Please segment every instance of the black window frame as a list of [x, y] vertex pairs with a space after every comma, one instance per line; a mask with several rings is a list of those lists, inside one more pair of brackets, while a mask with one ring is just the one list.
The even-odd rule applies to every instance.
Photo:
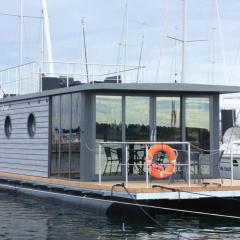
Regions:
[[4, 127], [5, 136], [8, 138], [10, 138], [12, 134], [12, 123], [11, 118], [8, 114], [5, 118]]
[[31, 112], [28, 116], [27, 123], [27, 128], [28, 134], [30, 138], [34, 138], [34, 137], [36, 133], [37, 128], [36, 123], [36, 119], [34, 114], [32, 113]]

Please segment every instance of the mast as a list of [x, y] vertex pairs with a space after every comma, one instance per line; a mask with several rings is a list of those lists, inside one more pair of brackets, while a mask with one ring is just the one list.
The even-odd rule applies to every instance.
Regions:
[[127, 45], [128, 29], [128, 0], [125, 0], [125, 26], [124, 41], [124, 58], [123, 56], [124, 64], [123, 62], [124, 66], [124, 80], [125, 84], [127, 82], [126, 77], [126, 67], [127, 51]]
[[19, 10], [20, 24], [19, 39], [19, 65], [22, 65], [23, 61], [23, 0], [19, 0]]
[[[19, 66], [23, 64], [23, 0], [19, 0], [19, 16], [20, 22], [19, 39]], [[19, 95], [21, 90], [21, 67], [19, 67], [18, 70], [18, 80], [16, 84], [16, 94]]]
[[43, 15], [45, 39], [46, 39], [47, 55], [48, 69], [48, 73], [52, 74], [53, 72], [54, 74], [54, 67], [52, 53], [51, 39], [50, 34], [49, 20], [48, 13], [47, 4], [47, 0], [42, 0]]
[[185, 60], [186, 62], [185, 56], [185, 52], [186, 36], [186, 28], [187, 12], [187, 0], [183, 0], [183, 17], [182, 15], [183, 19], [182, 17], [183, 24], [182, 22], [183, 26], [183, 30], [182, 35], [183, 35], [182, 44], [182, 74], [181, 83], [184, 83], [185, 81]]
[[85, 30], [84, 19], [83, 17], [81, 22], [82, 24], [82, 29], [83, 41], [84, 55], [85, 63], [86, 73], [87, 81], [89, 84], [89, 76], [88, 65], [87, 52], [86, 43]]

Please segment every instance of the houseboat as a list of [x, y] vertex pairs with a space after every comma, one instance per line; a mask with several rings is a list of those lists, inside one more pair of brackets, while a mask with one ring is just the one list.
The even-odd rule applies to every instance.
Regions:
[[[223, 184], [220, 180], [219, 161], [220, 157], [219, 134], [219, 94], [239, 92], [240, 87], [176, 83], [148, 83], [134, 82], [134, 74], [127, 70], [112, 76], [107, 74], [90, 74], [91, 78], [76, 73], [77, 63], [72, 69], [76, 72], [69, 74], [54, 74], [41, 71], [37, 72], [40, 68], [35, 62], [30, 64], [4, 70], [0, 72], [2, 86], [7, 86], [0, 101], [0, 187], [45, 198], [53, 198], [63, 201], [68, 201], [84, 208], [94, 209], [102, 213], [111, 214], [130, 213], [129, 209], [139, 211], [139, 206], [148, 209], [155, 213], [159, 211], [197, 211], [222, 214], [225, 208], [236, 213], [236, 207], [222, 202], [240, 197], [240, 181], [233, 179], [224, 179]], [[26, 76], [27, 68], [32, 70], [35, 66], [36, 72]], [[172, 163], [173, 169], [166, 171]], [[129, 82], [123, 76], [127, 73]], [[22, 79], [18, 76], [16, 72], [21, 73]], [[156, 170], [159, 175], [152, 174]], [[174, 154], [172, 160], [169, 154]], [[28, 85], [31, 78], [31, 86]]]

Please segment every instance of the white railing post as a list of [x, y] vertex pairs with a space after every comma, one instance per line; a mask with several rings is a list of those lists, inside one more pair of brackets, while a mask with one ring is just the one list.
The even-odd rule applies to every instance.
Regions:
[[145, 162], [146, 168], [146, 187], [149, 188], [149, 176], [148, 161], [148, 147], [146, 143], [146, 158]]
[[230, 161], [231, 165], [231, 185], [233, 185], [233, 157], [232, 148], [232, 144], [230, 144], [230, 159], [231, 163]]
[[189, 142], [188, 144], [188, 185], [190, 188], [191, 184], [191, 147]]
[[99, 161], [99, 184], [100, 186], [102, 181], [101, 176], [101, 144], [99, 144], [99, 153], [98, 151], [99, 157], [98, 155]]
[[125, 164], [126, 162], [125, 167], [125, 186], [128, 187], [128, 146], [126, 143], [125, 150]]
[[69, 86], [69, 75], [67, 73], [67, 89]]

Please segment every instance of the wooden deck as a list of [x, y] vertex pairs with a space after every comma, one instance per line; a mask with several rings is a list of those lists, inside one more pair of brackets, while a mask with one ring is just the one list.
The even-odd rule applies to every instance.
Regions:
[[[221, 181], [220, 179], [208, 179], [203, 182], [208, 182], [207, 186], [201, 183], [193, 183], [193, 179], [190, 187], [188, 185], [185, 181], [176, 181], [172, 184], [169, 184], [168, 180], [154, 180], [149, 182], [149, 186], [148, 189], [145, 181], [141, 181], [129, 180], [127, 188], [129, 192], [134, 193], [141, 193], [172, 192], [172, 190], [167, 188], [171, 188], [181, 191], [193, 192], [218, 191], [240, 191], [240, 180], [234, 180], [232, 185], [230, 179], [224, 179], [222, 185], [220, 185]], [[51, 178], [34, 177], [32, 176], [15, 174], [0, 172], [0, 178], [6, 178], [14, 180], [18, 180], [32, 182], [36, 182], [44, 184], [56, 185], [70, 187], [92, 190], [97, 190], [110, 191], [113, 185], [118, 184], [125, 181], [104, 181], [100, 184], [97, 182], [83, 182], [63, 179]], [[121, 187], [114, 187], [114, 192], [124, 192], [125, 190]], [[166, 188], [157, 187], [151, 187], [154, 185], [158, 185], [166, 187]]]

